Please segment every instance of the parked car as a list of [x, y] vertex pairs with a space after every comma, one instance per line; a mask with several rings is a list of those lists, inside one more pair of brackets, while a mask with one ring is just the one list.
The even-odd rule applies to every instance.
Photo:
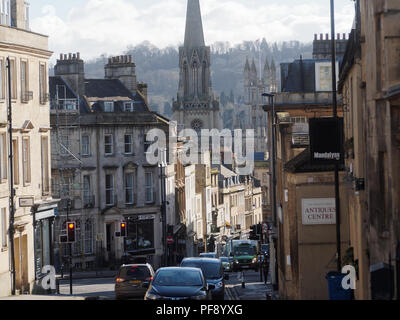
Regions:
[[221, 261], [225, 272], [231, 272], [232, 270], [232, 265], [233, 259], [229, 259], [229, 257], [219, 257], [219, 258]]
[[225, 280], [229, 280], [229, 275], [224, 274], [224, 270], [220, 259], [212, 258], [185, 258], [181, 263], [181, 267], [193, 267], [201, 269], [208, 284], [209, 285], [213, 285], [214, 289], [211, 291], [212, 295], [212, 299], [224, 300]]
[[147, 290], [146, 284], [150, 283], [154, 275], [154, 270], [150, 264], [130, 264], [126, 265], [122, 265], [119, 270], [115, 282], [115, 293], [116, 299], [133, 298], [143, 298]]
[[210, 300], [211, 296], [210, 290], [214, 289], [214, 285], [208, 285], [200, 268], [195, 268], [167, 267], [158, 269], [152, 282], [148, 285], [148, 289], [144, 299], [147, 300]]
[[215, 252], [212, 252], [208, 253], [200, 253], [200, 255], [198, 256], [205, 258], [217, 258], [217, 254]]

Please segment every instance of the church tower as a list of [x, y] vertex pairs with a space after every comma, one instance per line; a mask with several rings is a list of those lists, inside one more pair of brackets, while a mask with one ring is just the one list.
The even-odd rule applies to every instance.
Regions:
[[212, 88], [210, 66], [211, 66], [210, 51], [210, 47], [205, 45], [202, 21], [199, 0], [188, 0], [184, 43], [183, 47], [179, 47], [179, 85], [177, 99], [173, 101], [173, 118], [177, 123], [185, 128], [190, 128], [198, 131], [202, 129], [221, 129], [221, 120], [219, 112], [219, 101], [214, 98], [214, 94]]

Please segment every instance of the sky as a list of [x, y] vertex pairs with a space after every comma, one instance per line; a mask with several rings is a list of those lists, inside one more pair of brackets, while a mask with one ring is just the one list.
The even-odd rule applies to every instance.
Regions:
[[[103, 55], [120, 55], [130, 46], [147, 41], [160, 48], [183, 44], [186, 15], [187, 0], [30, 0], [31, 14], [31, 30], [49, 36], [49, 49], [54, 52], [52, 59], [54, 63], [60, 53], [80, 52], [83, 59], [88, 60]], [[315, 33], [330, 33], [330, 0], [200, 0], [206, 45], [210, 45], [218, 41], [229, 42], [232, 46], [245, 40], [254, 41], [265, 37], [268, 42], [298, 40], [302, 42], [312, 42]], [[335, 0], [336, 33], [350, 33], [354, 18], [354, 0]]]

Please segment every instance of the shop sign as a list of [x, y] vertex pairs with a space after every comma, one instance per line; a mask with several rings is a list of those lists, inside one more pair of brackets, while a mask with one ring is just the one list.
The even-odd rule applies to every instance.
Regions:
[[314, 118], [309, 120], [310, 122], [310, 145], [311, 163], [316, 164], [343, 164], [344, 162], [343, 126], [343, 118]]
[[316, 198], [312, 199], [302, 199], [302, 219], [303, 225], [327, 225], [336, 224], [336, 207], [334, 198]]

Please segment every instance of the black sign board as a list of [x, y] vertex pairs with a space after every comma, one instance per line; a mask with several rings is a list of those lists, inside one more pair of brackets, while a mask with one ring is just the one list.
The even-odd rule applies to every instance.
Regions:
[[343, 118], [314, 118], [310, 120], [309, 125], [311, 162], [314, 164], [343, 164], [344, 162], [343, 128], [344, 128]]

